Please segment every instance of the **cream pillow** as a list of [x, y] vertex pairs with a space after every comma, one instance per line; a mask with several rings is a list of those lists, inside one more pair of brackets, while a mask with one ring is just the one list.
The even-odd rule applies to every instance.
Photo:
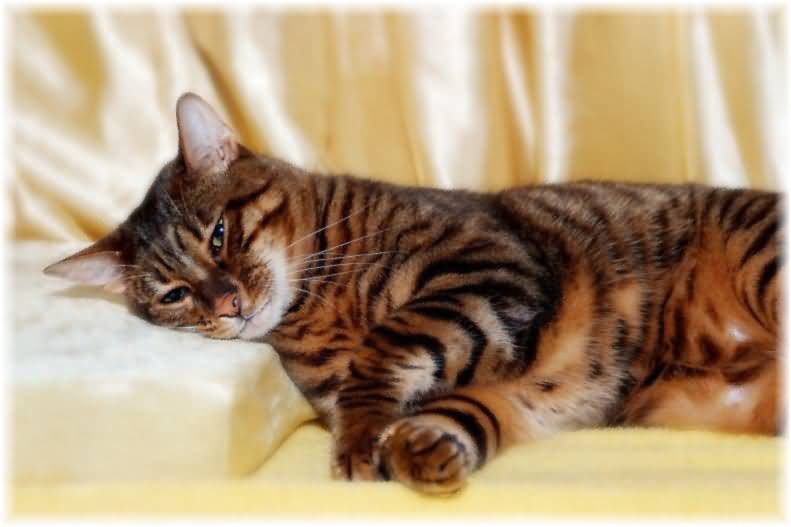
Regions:
[[244, 475], [253, 472], [294, 428], [315, 416], [311, 408], [285, 374], [274, 351], [266, 345], [239, 341], [220, 341], [156, 327], [130, 314], [120, 298], [96, 288], [76, 287], [40, 272], [46, 265], [75, 251], [80, 245], [19, 242], [9, 246], [11, 257], [12, 353], [12, 469], [15, 482], [32, 483], [138, 479], [213, 478]]

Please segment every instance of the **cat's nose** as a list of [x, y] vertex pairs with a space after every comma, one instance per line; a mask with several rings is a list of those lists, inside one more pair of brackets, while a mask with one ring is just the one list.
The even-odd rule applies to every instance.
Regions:
[[226, 293], [215, 300], [214, 307], [214, 312], [216, 316], [223, 317], [221, 316], [234, 317], [239, 316], [240, 310], [240, 304], [239, 295], [236, 293]]

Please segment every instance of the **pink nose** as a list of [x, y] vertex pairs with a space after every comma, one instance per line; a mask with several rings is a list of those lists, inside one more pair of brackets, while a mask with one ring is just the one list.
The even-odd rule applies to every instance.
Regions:
[[234, 317], [239, 315], [240, 309], [240, 305], [238, 294], [234, 293], [228, 293], [215, 300], [214, 309], [215, 316], [223, 316]]

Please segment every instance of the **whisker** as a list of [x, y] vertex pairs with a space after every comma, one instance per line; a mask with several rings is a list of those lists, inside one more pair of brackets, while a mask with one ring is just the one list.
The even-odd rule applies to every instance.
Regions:
[[370, 202], [359, 209], [340, 219], [332, 223], [310, 233], [309, 233], [288, 245], [286, 248], [287, 249], [306, 239], [343, 222], [356, 215], [361, 213], [381, 200], [384, 196], [383, 196]]
[[194, 209], [191, 208], [193, 207], [188, 207], [184, 198], [183, 189], [183, 185], [179, 187], [180, 199], [180, 201], [184, 210], [188, 210], [190, 213], [194, 213]]
[[[352, 262], [348, 263], [338, 263], [320, 266], [296, 269], [294, 274], [288, 276], [293, 276], [307, 272], [312, 271], [315, 276], [315, 271], [326, 269], [332, 269], [340, 267], [357, 266], [357, 267], [364, 266], [376, 266], [381, 268], [390, 270], [394, 269], [393, 267], [380, 264], [371, 264], [368, 262]], [[317, 278], [323, 276], [317, 274]]]
[[298, 291], [305, 292], [304, 293], [317, 298], [325, 302], [328, 302], [328, 299], [318, 294], [303, 288], [296, 288], [294, 289]]
[[340, 248], [362, 240], [382, 233], [397, 228], [395, 227], [391, 227], [389, 228], [383, 229], [351, 240], [346, 242], [329, 248], [324, 250], [317, 253], [313, 253], [309, 256], [302, 260], [306, 260], [312, 256], [318, 256], [323, 254], [334, 249]]
[[131, 275], [127, 275], [123, 278], [129, 279], [132, 279], [144, 277], [151, 277], [154, 275], [151, 273], [143, 273], [141, 274]]
[[346, 283], [344, 283], [331, 280], [323, 280], [325, 281], [320, 281], [315, 283], [322, 284], [330, 284], [344, 288], [345, 288], [352, 284]]
[[173, 199], [168, 192], [165, 192], [165, 195], [171, 204], [178, 213], [181, 218], [184, 218], [184, 214], [181, 209], [177, 206]]
[[[349, 259], [365, 257], [387, 254], [395, 254], [393, 253], [406, 254], [401, 251], [380, 251], [378, 252], [361, 253], [355, 254], [343, 255], [335, 256], [327, 258], [324, 258], [324, 261], [328, 261], [340, 259]], [[312, 255], [308, 258], [303, 258], [300, 262], [306, 263], [310, 263], [309, 260], [318, 260], [322, 259], [318, 256], [314, 257]], [[336, 253], [327, 253], [330, 254], [338, 254]]]
[[287, 279], [288, 281], [293, 282], [310, 282], [327, 278], [335, 276], [339, 276], [357, 272], [356, 268], [355, 270], [351, 270], [343, 271], [338, 273], [334, 273], [326, 275], [321, 275], [311, 278], [310, 277], [304, 279], [300, 278], [292, 279]]
[[306, 289], [302, 288], [294, 288], [298, 291], [304, 292], [308, 295], [316, 298], [320, 300], [324, 306], [332, 310], [336, 314], [340, 315], [340, 313], [328, 299], [310, 291]]
[[[302, 265], [307, 266], [329, 267], [337, 266], [358, 265], [377, 265], [383, 263], [378, 261], [371, 261], [358, 259], [355, 261], [345, 261], [344, 259], [336, 258], [338, 259], [325, 260], [322, 264], [320, 260], [316, 261], [302, 262]], [[307, 267], [302, 267], [296, 266], [296, 268], [307, 269]]]

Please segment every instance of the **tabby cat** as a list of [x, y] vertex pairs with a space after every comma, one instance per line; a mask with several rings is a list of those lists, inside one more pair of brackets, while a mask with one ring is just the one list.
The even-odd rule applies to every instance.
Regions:
[[156, 324], [224, 339], [238, 338], [271, 343], [289, 375], [334, 434], [333, 476], [351, 480], [393, 479], [428, 493], [450, 493], [460, 488], [468, 475], [510, 445], [564, 431], [596, 426], [633, 425], [777, 434], [780, 427], [778, 347], [781, 257], [779, 249], [780, 197], [777, 193], [687, 185], [647, 185], [587, 182], [524, 187], [491, 194], [401, 187], [347, 176], [322, 176], [252, 152], [240, 144], [211, 107], [195, 94], [184, 94], [178, 102], [179, 155], [160, 172], [141, 204], [113, 232], [84, 250], [45, 269], [47, 273], [123, 293], [134, 312]]

